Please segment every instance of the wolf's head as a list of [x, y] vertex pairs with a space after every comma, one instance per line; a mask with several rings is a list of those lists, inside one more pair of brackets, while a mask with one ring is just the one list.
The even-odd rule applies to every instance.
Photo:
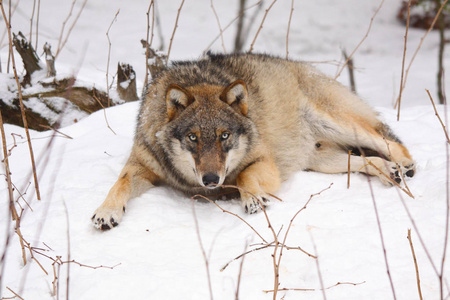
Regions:
[[227, 176], [242, 165], [242, 161], [247, 153], [256, 133], [255, 124], [247, 117], [248, 111], [248, 93], [246, 85], [242, 80], [238, 80], [226, 87], [207, 84], [203, 84], [190, 87], [182, 87], [173, 84], [168, 87], [166, 94], [166, 101], [168, 122], [164, 129], [158, 134], [158, 142], [165, 150], [173, 168], [172, 172], [180, 183], [191, 186], [200, 186], [208, 188], [214, 188], [223, 184]]

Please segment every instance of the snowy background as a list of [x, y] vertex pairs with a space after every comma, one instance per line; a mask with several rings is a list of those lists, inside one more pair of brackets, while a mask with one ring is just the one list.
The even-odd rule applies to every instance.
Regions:
[[[54, 296], [52, 259], [35, 255], [42, 267], [27, 254], [28, 264], [23, 265], [19, 241], [12, 228], [6, 183], [0, 186], [0, 251], [3, 255], [0, 292], [1, 297], [14, 297], [12, 291], [27, 299], [209, 299], [208, 278], [194, 219], [193, 207], [196, 213], [202, 244], [209, 258], [210, 279], [214, 299], [234, 299], [239, 282], [239, 299], [272, 299], [274, 294], [262, 292], [273, 289], [274, 276], [272, 255], [275, 248], [260, 249], [245, 256], [241, 277], [238, 279], [241, 260], [234, 261], [221, 273], [223, 266], [247, 250], [258, 248], [263, 241], [248, 226], [234, 216], [224, 213], [211, 203], [193, 202], [186, 196], [166, 187], [158, 187], [129, 202], [128, 210], [119, 226], [107, 232], [96, 231], [89, 219], [115, 181], [129, 154], [139, 102], [134, 102], [106, 109], [106, 117], [115, 134], [106, 127], [104, 112], [100, 111], [60, 130], [70, 138], [57, 134], [49, 148], [52, 132], [31, 132], [42, 196], [41, 202], [35, 199], [31, 182], [28, 148], [23, 129], [12, 125], [5, 126], [13, 182], [32, 208], [25, 209], [21, 225], [23, 237], [47, 257], [74, 260], [88, 267], [81, 267], [74, 263], [61, 265], [59, 277], [59, 292]], [[438, 34], [433, 32], [429, 34], [411, 68], [402, 100], [401, 121], [397, 122], [393, 104], [399, 90], [405, 28], [395, 18], [401, 1], [388, 0], [384, 2], [374, 21], [369, 35], [354, 56], [357, 93], [380, 112], [382, 117], [404, 142], [417, 162], [417, 175], [407, 182], [415, 198], [411, 198], [396, 188], [385, 187], [376, 178], [372, 182], [390, 272], [397, 299], [418, 299], [416, 274], [406, 231], [411, 227], [424, 299], [439, 299], [440, 289], [436, 269], [440, 272], [445, 238], [448, 157], [445, 136], [424, 89], [429, 89], [436, 102], [436, 82]], [[293, 216], [313, 194], [333, 186], [315, 197], [293, 222], [286, 243], [318, 256], [317, 260], [298, 250], [284, 250], [280, 266], [280, 288], [311, 289], [315, 291], [280, 291], [277, 299], [323, 299], [317, 266], [318, 261], [327, 299], [393, 299], [367, 176], [351, 173], [351, 187], [347, 190], [347, 174], [330, 175], [301, 171], [285, 183], [277, 194], [284, 202], [275, 201], [267, 211], [272, 226], [282, 240]], [[77, 74], [79, 81], [105, 90], [108, 48], [106, 32], [116, 13], [120, 11], [109, 33], [111, 44], [110, 83], [118, 61], [131, 64], [137, 72], [138, 92], [142, 90], [145, 71], [145, 55], [140, 40], [146, 38], [148, 1], [90, 0], [86, 4], [65, 46], [56, 61], [58, 76]], [[381, 2], [377, 0], [295, 1], [289, 41], [289, 57], [315, 62], [318, 68], [334, 77], [342, 58], [341, 49], [351, 52], [366, 34], [370, 20]], [[220, 32], [209, 0], [187, 1], [182, 8], [170, 59], [197, 59]], [[255, 45], [255, 52], [264, 52], [286, 56], [286, 37], [291, 1], [279, 0], [270, 11]], [[50, 42], [56, 50], [62, 24], [69, 14], [72, 0], [42, 0], [40, 10], [38, 50], [39, 55], [44, 42]], [[217, 202], [221, 207], [242, 217], [269, 243], [274, 240], [264, 214], [244, 215], [238, 200]], [[167, 50], [180, 1], [156, 1], [165, 48]], [[12, 18], [12, 30], [29, 36], [32, 0], [21, 0]], [[238, 0], [213, 2], [222, 26], [226, 26], [237, 14]], [[424, 30], [410, 29], [408, 39], [407, 64], [424, 34]], [[6, 69], [8, 50], [4, 23], [0, 29], [0, 54], [2, 70]], [[266, 1], [253, 26], [244, 49], [248, 49], [270, 1]], [[226, 51], [232, 51], [235, 31], [234, 24], [224, 34]], [[8, 94], [7, 75], [1, 74], [0, 95]], [[66, 27], [66, 33], [83, 3], [78, 0]], [[223, 51], [220, 37], [212, 47], [213, 51]], [[348, 85], [347, 69], [338, 79]], [[443, 275], [446, 284], [450, 266], [446, 262]], [[155, 29], [154, 47], [160, 46], [160, 39]], [[450, 69], [450, 56], [445, 56], [445, 68]], [[439, 112], [444, 119], [444, 106], [438, 106]], [[16, 60], [20, 71], [20, 57], [16, 54]], [[450, 290], [444, 286], [444, 298]], [[26, 208], [24, 200], [18, 202]], [[418, 232], [424, 243], [419, 242]]]

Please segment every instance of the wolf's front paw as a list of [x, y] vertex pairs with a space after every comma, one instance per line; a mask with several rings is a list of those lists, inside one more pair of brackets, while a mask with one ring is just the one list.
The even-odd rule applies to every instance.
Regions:
[[261, 205], [261, 204], [265, 207], [267, 207], [270, 203], [269, 197], [265, 194], [261, 195], [251, 195], [248, 193], [244, 193], [241, 197], [241, 202], [244, 209], [246, 213], [253, 214], [258, 212], [262, 210], [263, 209]]
[[121, 208], [107, 208], [99, 207], [95, 212], [91, 219], [93, 223], [94, 227], [95, 227], [102, 230], [108, 230], [112, 228], [117, 226], [121, 220], [124, 212], [125, 212], [125, 207]]

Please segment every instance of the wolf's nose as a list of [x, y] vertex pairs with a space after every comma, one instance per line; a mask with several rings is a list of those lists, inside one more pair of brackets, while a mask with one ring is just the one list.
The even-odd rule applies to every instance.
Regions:
[[203, 184], [206, 186], [213, 184], [211, 185], [217, 185], [219, 183], [220, 177], [213, 173], [206, 173], [202, 178]]

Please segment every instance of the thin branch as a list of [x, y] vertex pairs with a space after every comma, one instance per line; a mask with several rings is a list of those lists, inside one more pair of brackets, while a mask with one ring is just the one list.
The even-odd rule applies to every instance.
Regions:
[[291, 23], [292, 17], [294, 10], [294, 0], [292, 0], [291, 3], [291, 8], [289, 18], [287, 30], [286, 39], [286, 59], [290, 58], [289, 57], [289, 38]]
[[170, 41], [168, 50], [167, 54], [167, 58], [166, 63], [167, 61], [168, 63], [171, 50], [174, 37], [176, 30], [178, 26], [178, 22], [181, 10], [183, 6], [185, 0], [182, 0], [182, 1], [178, 10], [174, 27]]
[[348, 164], [347, 179], [347, 189], [351, 188], [350, 187], [350, 164], [352, 151], [350, 149], [348, 152]]
[[79, 11], [69, 29], [63, 41], [61, 42], [62, 35], [64, 30], [65, 24], [71, 16], [74, 4], [75, 4], [76, 0], [74, 0], [68, 17], [67, 18], [64, 22], [61, 31], [60, 38], [58, 43], [58, 47], [55, 55], [55, 59], [56, 59], [61, 51], [64, 47], [70, 35], [80, 16], [88, 0], [84, 0], [84, 1]]
[[192, 210], [194, 218], [195, 225], [198, 241], [201, 249], [205, 264], [207, 276], [208, 284], [209, 291], [211, 300], [213, 299], [213, 295], [211, 283], [211, 279], [209, 267], [209, 262], [208, 257], [204, 248], [201, 237], [200, 232], [198, 221], [195, 208], [195, 203], [194, 199], [191, 198], [192, 204]]
[[111, 101], [109, 94], [109, 72], [110, 58], [111, 46], [111, 42], [109, 36], [109, 32], [113, 24], [117, 19], [117, 17], [120, 11], [120, 8], [116, 13], [111, 23], [110, 24], [106, 33], [107, 38], [108, 42], [108, 53], [107, 60], [106, 79], [107, 96], [108, 100], [108, 107], [110, 107], [110, 103]]
[[221, 26], [220, 21], [214, 6], [213, 4], [213, 0], [210, 0], [211, 8], [214, 14], [220, 31], [220, 35], [222, 43], [222, 47], [224, 52], [227, 52], [226, 49], [223, 35], [223, 31]]
[[198, 194], [199, 195], [195, 195], [191, 198], [195, 199], [197, 198], [201, 198], [210, 202], [217, 206], [222, 212], [227, 213], [236, 217], [242, 221], [243, 222], [256, 233], [263, 242], [267, 244], [267, 242], [251, 225], [241, 217], [238, 215], [229, 211], [224, 209], [220, 206], [214, 201], [202, 195]]
[[[235, 300], [239, 300], [239, 296], [240, 284], [242, 276], [242, 273], [245, 256], [243, 256], [241, 260], [240, 266], [239, 267], [239, 271], [238, 275], [237, 284], [235, 295]], [[247, 249], [248, 245], [248, 241], [247, 240], [245, 245], [244, 252]]]
[[384, 0], [382, 0], [379, 5], [371, 19], [369, 25], [368, 29], [365, 35], [348, 57], [343, 65], [335, 77], [336, 80], [340, 75], [345, 67], [358, 49], [366, 39], [368, 36], [372, 26], [374, 19], [378, 13], [382, 6], [384, 2]]
[[323, 298], [325, 300], [327, 299], [324, 286], [323, 280], [320, 268], [319, 259], [319, 257], [317, 251], [316, 245], [314, 241], [313, 236], [310, 230], [308, 230], [313, 246], [315, 254], [317, 258], [315, 261], [319, 279], [320, 284]]
[[[335, 284], [324, 289], [331, 289], [338, 286], [343, 285], [351, 285], [355, 286], [367, 283], [364, 281], [359, 283], [345, 282], [338, 282]], [[304, 288], [282, 288], [278, 290], [281, 291], [313, 291], [322, 290], [322, 289]], [[266, 290], [263, 292], [268, 293], [273, 292], [273, 290]]]
[[[146, 89], [148, 84], [149, 66], [148, 62], [149, 56], [149, 49], [151, 44], [153, 40], [154, 17], [154, 10], [155, 12], [154, 5], [154, 0], [151, 0], [146, 14], [147, 14], [147, 24], [146, 45], [145, 57], [146, 61], [145, 62], [146, 70], [144, 82], [144, 90]], [[153, 6], [152, 22], [151, 31], [151, 38], [150, 43], [149, 45], [150, 25], [150, 11]]]
[[[371, 163], [370, 161], [366, 160], [369, 163], [365, 166], [366, 168], [367, 178], [371, 195], [372, 200], [378, 228], [382, 247], [384, 258], [386, 270], [390, 284], [394, 300], [396, 299], [395, 289], [393, 283], [388, 262], [386, 249], [385, 247], [382, 229], [378, 212], [377, 206], [373, 189], [370, 176], [367, 169], [367, 165]], [[373, 163], [372, 166], [374, 166]]]
[[28, 143], [33, 173], [36, 193], [37, 199], [40, 200], [41, 198], [40, 196], [38, 180], [37, 179], [36, 168], [31, 140], [28, 128], [28, 123], [26, 117], [25, 110], [23, 102], [23, 98], [22, 91], [17, 72], [15, 62], [13, 50], [13, 45], [11, 33], [11, 27], [6, 16], [3, 5], [3, 1], [0, 1], [0, 5], [3, 17], [7, 27], [9, 43], [9, 47], [11, 54], [11, 61], [14, 74], [18, 90], [20, 108], [21, 108], [22, 119]]
[[420, 280], [419, 271], [417, 261], [411, 236], [411, 229], [408, 229], [408, 233], [407, 237], [409, 241], [412, 254], [415, 268], [416, 274], [417, 284], [419, 296], [420, 300], [423, 300], [422, 293], [421, 294]]
[[[442, 4], [431, 24], [429, 28], [422, 38], [421, 39], [418, 46], [413, 55], [409, 63], [405, 73], [403, 82], [401, 85], [403, 90], [405, 88], [407, 79], [411, 66], [423, 43], [423, 42], [429, 33], [433, 28], [435, 24], [445, 5], [447, 4], [448, 0], [445, 0]], [[399, 101], [399, 99], [397, 99], [397, 101], [396, 106]]]
[[429, 90], [426, 89], [427, 94], [428, 92], [429, 97], [434, 109], [436, 115], [442, 127], [446, 137], [448, 143], [450, 144], [450, 138], [448, 134], [447, 130], [444, 124], [437, 111], [435, 104], [431, 95], [429, 91]]
[[[222, 32], [223, 32], [229, 28], [234, 22], [242, 16], [245, 12], [246, 11], [254, 7], [259, 5], [264, 0], [259, 0], [259, 1], [252, 5], [246, 8], [242, 11], [233, 19], [224, 27]], [[203, 54], [204, 56], [207, 52], [212, 46], [220, 37], [221, 36], [220, 34], [216, 36], [212, 41], [206, 48], [203, 52]]]
[[399, 121], [400, 117], [400, 108], [401, 100], [403, 89], [403, 83], [404, 71], [405, 61], [407, 46], [407, 40], [409, 27], [410, 17], [410, 12], [411, 4], [412, 0], [408, 0], [407, 14], [407, 18], [406, 29], [404, 39], [404, 48], [402, 62], [401, 77], [400, 86], [400, 90], [398, 100], [398, 104], [397, 121]]
[[5, 288], [7, 289], [13, 294], [14, 294], [15, 297], [13, 298], [17, 298], [16, 297], [22, 300], [25, 300], [23, 298], [16, 293], [11, 289], [8, 287]]
[[253, 50], [254, 45], [259, 34], [263, 26], [265, 20], [268, 14], [268, 13], [277, 0], [274, 0], [271, 4], [266, 10], [262, 20], [259, 28], [258, 29], [256, 34], [251, 44], [249, 51], [250, 54]]

